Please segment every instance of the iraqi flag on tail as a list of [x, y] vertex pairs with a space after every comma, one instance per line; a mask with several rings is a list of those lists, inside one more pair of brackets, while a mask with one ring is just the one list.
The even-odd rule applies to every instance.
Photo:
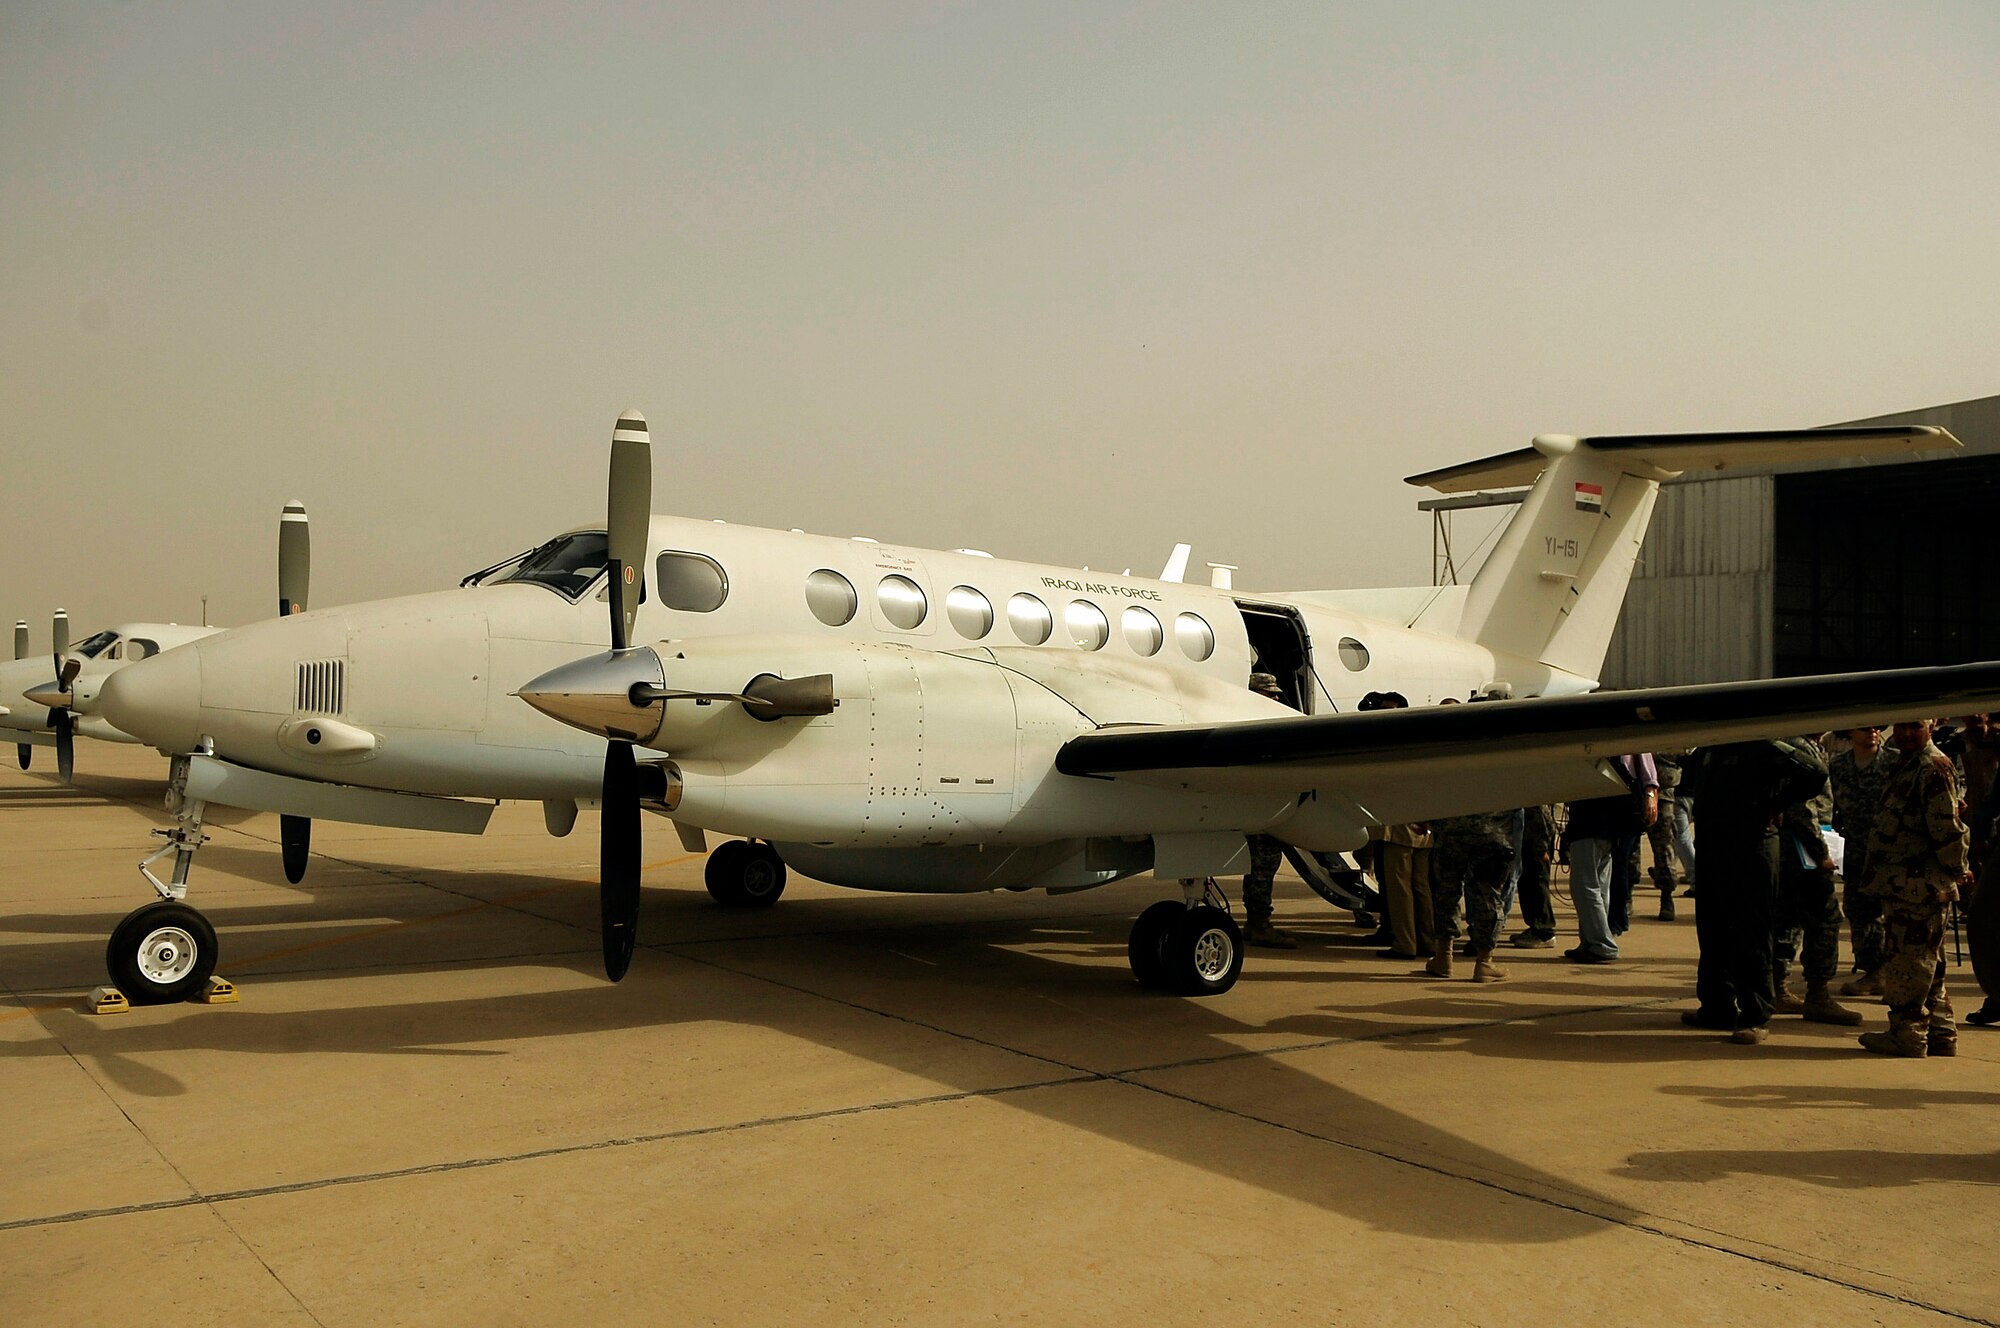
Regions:
[[1575, 484], [1575, 506], [1576, 510], [1597, 513], [1603, 511], [1603, 489], [1601, 485], [1580, 482]]

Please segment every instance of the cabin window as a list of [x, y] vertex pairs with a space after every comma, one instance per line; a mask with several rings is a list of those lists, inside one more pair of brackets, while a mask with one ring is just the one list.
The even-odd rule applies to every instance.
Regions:
[[1046, 605], [1034, 595], [1023, 592], [1012, 596], [1008, 603], [1009, 624], [1018, 640], [1030, 646], [1045, 644], [1052, 632], [1052, 616]]
[[885, 618], [896, 628], [912, 631], [924, 621], [928, 608], [927, 599], [922, 589], [912, 579], [892, 573], [882, 578], [878, 585], [878, 604]]
[[159, 653], [159, 645], [152, 640], [140, 638], [131, 638], [126, 641], [126, 660], [131, 661], [143, 660]]
[[1125, 609], [1121, 616], [1121, 630], [1126, 643], [1136, 654], [1149, 657], [1158, 653], [1163, 643], [1163, 629], [1157, 618], [1143, 607], [1133, 606]]
[[858, 597], [854, 586], [841, 574], [830, 569], [818, 569], [811, 573], [806, 582], [806, 596], [809, 607], [816, 618], [824, 624], [833, 627], [846, 626], [854, 617], [858, 608]]
[[1342, 665], [1351, 671], [1359, 671], [1367, 668], [1371, 657], [1368, 648], [1356, 638], [1343, 636], [1338, 643], [1337, 653]]
[[1195, 662], [1205, 661], [1213, 655], [1216, 644], [1213, 628], [1201, 617], [1193, 613], [1183, 612], [1176, 617], [1176, 637], [1179, 647], [1185, 656]]
[[991, 631], [994, 621], [994, 613], [991, 603], [983, 593], [972, 587], [961, 585], [952, 589], [947, 596], [947, 615], [954, 629], [964, 638], [975, 641], [982, 639]]
[[705, 613], [718, 609], [728, 597], [728, 581], [726, 573], [714, 560], [698, 553], [667, 551], [659, 555], [656, 565], [656, 592], [665, 607], [681, 611]]
[[1094, 604], [1084, 600], [1075, 600], [1068, 605], [1065, 615], [1066, 628], [1073, 642], [1081, 648], [1094, 651], [1102, 648], [1108, 639], [1109, 623], [1103, 611]]

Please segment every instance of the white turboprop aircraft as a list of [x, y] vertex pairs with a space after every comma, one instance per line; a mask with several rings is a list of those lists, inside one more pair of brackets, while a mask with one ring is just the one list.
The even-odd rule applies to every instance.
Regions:
[[[28, 623], [16, 622], [14, 661], [0, 665], [0, 741], [15, 740], [20, 768], [30, 769], [34, 745], [56, 747], [59, 777], [67, 784], [72, 779], [74, 734], [127, 744], [139, 741], [95, 713], [94, 702], [105, 678], [118, 669], [176, 647], [217, 634], [223, 628], [151, 622], [125, 623], [97, 633], [71, 647], [67, 611], [58, 607], [53, 620], [51, 661], [45, 664], [30, 653]], [[286, 504], [281, 514], [279, 550], [280, 615], [304, 610], [309, 582], [309, 520], [304, 506], [296, 501]]]
[[[710, 855], [707, 884], [724, 904], [770, 904], [783, 889], [785, 865], [837, 885], [896, 891], [1080, 890], [1146, 871], [1182, 881], [1184, 897], [1150, 907], [1132, 929], [1131, 964], [1142, 983], [1194, 995], [1226, 992], [1242, 968], [1242, 937], [1208, 878], [1241, 868], [1248, 832], [1327, 852], [1359, 846], [1369, 827], [1616, 791], [1609, 755], [2000, 705], [2000, 663], [1590, 695], [1662, 481], [1685, 470], [1957, 447], [1946, 431], [1918, 427], [1589, 438], [1542, 434], [1531, 448], [1412, 479], [1447, 492], [1534, 482], [1470, 586], [1259, 594], [650, 514], [650, 457], [644, 418], [628, 413], [614, 431], [608, 527], [571, 530], [448, 591], [301, 614], [216, 635], [121, 671], [103, 685], [98, 706], [112, 722], [175, 757], [168, 795], [173, 878], [115, 930], [107, 955], [114, 980], [136, 1002], [181, 1000], [200, 988], [215, 964], [214, 929], [182, 900], [208, 800], [284, 814], [478, 833], [497, 799], [540, 799], [552, 833], [567, 833], [580, 805], [602, 804], [604, 959], [614, 981], [630, 961], [639, 894], [639, 810], [668, 815], [694, 850], [710, 831], [741, 837]], [[1419, 709], [1350, 713], [1369, 690], [1401, 690]], [[1439, 709], [1500, 684], [1529, 700]], [[1246, 690], [1253, 668], [1279, 676], [1287, 704]]]

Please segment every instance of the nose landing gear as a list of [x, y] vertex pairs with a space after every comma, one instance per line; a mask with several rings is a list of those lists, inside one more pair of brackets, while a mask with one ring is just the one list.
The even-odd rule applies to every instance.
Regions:
[[1144, 987], [1190, 996], [1218, 996], [1233, 987], [1242, 970], [1245, 949], [1241, 930], [1229, 913], [1228, 902], [1212, 879], [1182, 881], [1185, 902], [1161, 901], [1147, 908], [1134, 923], [1128, 942], [1128, 959], [1135, 977]]
[[[128, 914], [114, 929], [107, 945], [106, 964], [113, 984], [132, 1005], [170, 1004], [202, 994], [209, 988], [219, 952], [215, 929], [201, 913], [184, 902], [194, 852], [208, 840], [201, 828], [206, 803], [187, 797], [188, 760], [177, 756], [170, 774], [165, 804], [175, 817], [173, 826], [153, 832], [166, 841], [140, 864], [140, 871], [160, 897]], [[162, 881], [152, 872], [152, 865], [171, 853], [174, 859], [170, 880]]]

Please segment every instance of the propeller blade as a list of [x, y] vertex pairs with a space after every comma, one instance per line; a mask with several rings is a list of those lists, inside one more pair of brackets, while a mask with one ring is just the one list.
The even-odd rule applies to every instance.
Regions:
[[62, 668], [63, 656], [67, 649], [69, 640], [69, 620], [65, 609], [59, 608], [55, 612], [53, 623], [52, 644], [53, 665], [58, 677]]
[[26, 657], [29, 652], [29, 629], [25, 620], [17, 620], [14, 632], [14, 658], [18, 660]]
[[651, 508], [651, 463], [647, 424], [640, 413], [630, 410], [620, 417], [614, 430], [610, 461], [607, 509], [607, 547], [611, 585], [611, 648], [621, 651], [629, 648], [643, 585]]
[[294, 500], [286, 504], [281, 515], [278, 559], [279, 617], [287, 616], [305, 611], [308, 601], [310, 573], [310, 545], [309, 522], [304, 504]]
[[603, 952], [606, 975], [613, 982], [620, 981], [628, 969], [635, 945], [640, 889], [641, 826], [636, 764], [632, 744], [614, 741], [607, 745], [601, 813], [600, 897]]
[[72, 783], [74, 759], [73, 718], [68, 710], [57, 710], [50, 712], [56, 740], [59, 778], [66, 784]]

